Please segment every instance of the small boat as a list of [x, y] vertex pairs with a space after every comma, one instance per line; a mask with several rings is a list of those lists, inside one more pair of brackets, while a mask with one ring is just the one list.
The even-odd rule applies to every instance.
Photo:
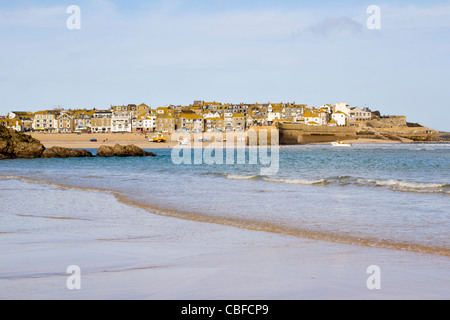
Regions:
[[190, 141], [189, 139], [184, 139], [182, 140], [176, 140], [178, 141], [178, 145], [188, 145]]
[[207, 141], [211, 141], [212, 140], [207, 138], [201, 137], [199, 138], [198, 139], [199, 142]]
[[97, 142], [97, 139], [90, 139], [91, 142]]
[[338, 147], [348, 147], [352, 146], [352, 144], [346, 143], [345, 142], [345, 141], [338, 140], [338, 141], [330, 143], [333, 145], [331, 146]]
[[159, 143], [160, 142], [166, 142], [167, 138], [161, 134], [156, 134], [158, 135], [153, 136], [150, 141]]

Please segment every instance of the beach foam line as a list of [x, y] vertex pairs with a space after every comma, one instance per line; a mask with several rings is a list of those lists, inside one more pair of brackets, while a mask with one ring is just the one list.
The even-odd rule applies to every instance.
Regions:
[[385, 187], [395, 191], [411, 192], [420, 193], [441, 193], [450, 194], [450, 184], [442, 183], [413, 182], [393, 179], [373, 179], [357, 178], [357, 183], [364, 185], [364, 184], [368, 184], [377, 187]]
[[13, 175], [0, 175], [0, 179], [7, 180], [16, 180], [32, 184], [37, 184], [46, 186], [51, 187], [55, 189], [69, 190], [80, 191], [89, 191], [94, 192], [107, 193], [111, 194], [115, 191], [103, 188], [91, 187], [83, 187], [71, 185], [66, 185], [49, 181], [42, 180], [35, 178]]
[[327, 184], [328, 180], [326, 179], [309, 180], [307, 179], [287, 179], [273, 178], [263, 177], [263, 181], [278, 183], [294, 184], [305, 185], [323, 185]]
[[16, 215], [22, 217], [41, 218], [47, 219], [64, 220], [79, 220], [88, 221], [92, 221], [92, 219], [80, 218], [69, 217], [55, 216], [46, 216], [34, 215], [22, 214], [18, 214]]
[[187, 211], [179, 209], [167, 207], [163, 207], [141, 202], [130, 198], [130, 196], [115, 191], [98, 188], [84, 187], [58, 184], [31, 178], [15, 176], [4, 176], [0, 175], [0, 179], [12, 179], [19, 180], [26, 183], [35, 183], [58, 189], [93, 192], [91, 191], [106, 193], [113, 196], [117, 201], [123, 204], [143, 210], [156, 215], [181, 219], [190, 221], [216, 224], [254, 231], [260, 231], [292, 236], [319, 241], [326, 241], [343, 244], [398, 250], [408, 251], [446, 256], [450, 256], [450, 248], [437, 246], [433, 246], [410, 242], [400, 242], [389, 239], [378, 239], [369, 237], [353, 236], [349, 234], [311, 230], [275, 222], [256, 220], [240, 217], [229, 217], [213, 215], [201, 212]]
[[445, 183], [413, 182], [391, 179], [371, 179], [347, 176], [332, 177], [316, 179], [284, 178], [274, 178], [266, 176], [250, 175], [218, 174], [221, 175], [225, 175], [227, 179], [244, 180], [255, 180], [259, 179], [266, 182], [299, 185], [324, 186], [327, 185], [338, 185], [343, 186], [352, 185], [360, 187], [383, 187], [393, 191], [417, 193], [437, 193], [450, 194], [450, 184]]
[[230, 174], [226, 175], [226, 178], [232, 180], [254, 180], [259, 178], [261, 176], [257, 175], [241, 175], [233, 174]]
[[417, 252], [447, 256], [450, 256], [450, 248], [444, 247], [423, 245], [423, 244], [408, 242], [399, 242], [388, 239], [380, 239], [342, 234], [305, 229], [300, 227], [294, 227], [274, 222], [255, 220], [245, 218], [217, 216], [198, 212], [184, 211], [179, 209], [155, 206], [130, 199], [128, 196], [114, 192], [114, 197], [121, 203], [141, 209], [154, 214], [191, 221], [223, 225], [243, 229], [281, 234], [319, 241], [325, 241], [343, 244], [354, 245], [378, 248]]

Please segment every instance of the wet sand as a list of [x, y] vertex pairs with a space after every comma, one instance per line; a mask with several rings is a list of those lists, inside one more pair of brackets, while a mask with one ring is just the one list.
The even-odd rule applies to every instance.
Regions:
[[[155, 299], [280, 299], [284, 300], [311, 299], [448, 299], [449, 280], [448, 275], [449, 258], [440, 256], [376, 248], [354, 246], [314, 240], [161, 216], [120, 203], [111, 195], [102, 193], [59, 189], [11, 180], [4, 182], [2, 193], [8, 211], [3, 213], [5, 217], [0, 244], [0, 299]], [[71, 290], [66, 284], [72, 273], [65, 272], [70, 265], [80, 266], [80, 289]], [[372, 272], [369, 266], [379, 266], [379, 289], [370, 288]], [[69, 199], [77, 199], [77, 210], [74, 210]], [[16, 192], [14, 188], [28, 188], [28, 193]], [[50, 201], [60, 203], [55, 207], [46, 208]], [[62, 214], [73, 219], [56, 219]], [[24, 217], [16, 212], [28, 212]], [[47, 217], [41, 216], [45, 207]]]

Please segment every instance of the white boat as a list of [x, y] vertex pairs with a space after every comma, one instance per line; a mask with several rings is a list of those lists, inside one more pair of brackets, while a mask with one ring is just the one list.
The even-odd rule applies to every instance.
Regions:
[[333, 145], [331, 146], [338, 147], [348, 147], [352, 146], [352, 144], [346, 143], [343, 141], [338, 141], [330, 143]]
[[191, 142], [190, 141], [189, 139], [185, 139], [181, 140], [176, 140], [178, 141], [178, 145], [187, 145]]

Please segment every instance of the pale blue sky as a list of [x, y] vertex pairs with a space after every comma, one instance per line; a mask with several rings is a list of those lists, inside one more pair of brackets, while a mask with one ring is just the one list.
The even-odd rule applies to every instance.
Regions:
[[[450, 85], [447, 79], [450, 72], [450, 3], [446, 1], [350, 1], [342, 2], [330, 1], [212, 0], [110, 1], [106, 0], [36, 1], [0, 1], [0, 115], [15, 110], [36, 110], [60, 106], [67, 108], [106, 108], [113, 105], [143, 102], [153, 107], [169, 104], [187, 105], [196, 100], [212, 100], [226, 102], [272, 102], [291, 101], [317, 106], [327, 103], [346, 102], [353, 106], [368, 107], [386, 114], [404, 114], [410, 122], [419, 122], [434, 129], [450, 131], [449, 118]], [[81, 30], [67, 30], [67, 7], [74, 4], [81, 8]], [[369, 5], [378, 5], [381, 10], [381, 30], [369, 30], [365, 24], [370, 15], [365, 11]]]

